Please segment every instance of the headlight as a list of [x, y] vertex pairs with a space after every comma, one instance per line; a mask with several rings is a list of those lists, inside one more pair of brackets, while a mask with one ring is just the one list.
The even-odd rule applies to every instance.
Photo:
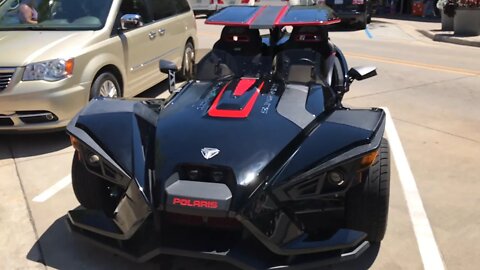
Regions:
[[63, 60], [65, 59], [56, 59], [50, 61], [40, 62], [27, 65], [23, 77], [23, 81], [43, 80], [48, 81], [57, 81], [68, 77], [73, 73], [74, 59]]

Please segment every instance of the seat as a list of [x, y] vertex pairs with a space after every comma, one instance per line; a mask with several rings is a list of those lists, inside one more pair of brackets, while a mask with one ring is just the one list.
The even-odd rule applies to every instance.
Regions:
[[281, 45], [277, 54], [277, 72], [279, 76], [288, 82], [304, 83], [316, 82], [314, 83], [324, 82], [330, 85], [332, 81], [333, 72], [335, 59], [336, 59], [334, 46], [329, 42], [327, 30], [321, 26], [301, 26], [299, 27], [294, 27], [288, 41]]
[[220, 39], [214, 45], [212, 51], [201, 60], [197, 67], [197, 79], [204, 80], [223, 76], [232, 75], [236, 77], [247, 76], [257, 76], [265, 72], [269, 72], [271, 68], [271, 63], [264, 63], [263, 53], [265, 49], [258, 29], [250, 29], [247, 27], [241, 27], [225, 26], [222, 31]]
[[222, 51], [232, 56], [235, 60], [234, 66], [227, 64], [237, 76], [241, 76], [252, 75], [261, 71], [255, 68], [261, 66], [263, 47], [262, 39], [258, 29], [250, 29], [247, 27], [240, 27], [226, 26], [222, 31], [220, 39], [214, 44], [213, 49], [215, 51]]

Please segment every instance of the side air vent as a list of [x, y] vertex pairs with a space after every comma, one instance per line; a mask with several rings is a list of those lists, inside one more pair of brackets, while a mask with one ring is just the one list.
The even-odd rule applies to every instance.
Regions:
[[314, 196], [321, 193], [321, 192], [323, 185], [325, 176], [323, 173], [322, 175], [312, 178], [290, 188], [287, 192], [290, 198], [300, 199], [305, 197]]

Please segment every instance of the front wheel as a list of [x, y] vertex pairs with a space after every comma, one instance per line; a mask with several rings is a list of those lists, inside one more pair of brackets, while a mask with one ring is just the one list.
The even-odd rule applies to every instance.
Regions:
[[95, 210], [110, 210], [111, 206], [109, 200], [109, 185], [107, 181], [88, 171], [83, 163], [79, 158], [79, 154], [76, 150], [74, 156], [72, 163], [72, 185], [74, 193], [77, 199], [82, 206], [88, 209]]
[[112, 73], [108, 72], [104, 72], [96, 77], [92, 85], [90, 98], [101, 97], [115, 98], [121, 96], [120, 86], [116, 77]]
[[346, 207], [347, 226], [352, 229], [367, 233], [367, 240], [374, 243], [379, 243], [384, 237], [386, 230], [388, 215], [390, 184], [390, 171], [389, 148], [387, 139], [382, 139], [381, 145], [379, 150], [379, 154], [373, 164], [369, 169], [366, 176], [363, 177], [363, 182], [349, 190], [347, 194]]

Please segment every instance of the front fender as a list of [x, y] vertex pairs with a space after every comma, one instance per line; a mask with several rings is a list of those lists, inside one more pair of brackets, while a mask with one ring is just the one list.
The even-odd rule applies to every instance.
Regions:
[[148, 171], [153, 161], [153, 141], [158, 113], [163, 105], [163, 100], [133, 100], [105, 99], [101, 98], [92, 100], [70, 123], [67, 128], [67, 132], [78, 140], [85, 146], [98, 155], [131, 179], [135, 179], [141, 188], [147, 190]]

